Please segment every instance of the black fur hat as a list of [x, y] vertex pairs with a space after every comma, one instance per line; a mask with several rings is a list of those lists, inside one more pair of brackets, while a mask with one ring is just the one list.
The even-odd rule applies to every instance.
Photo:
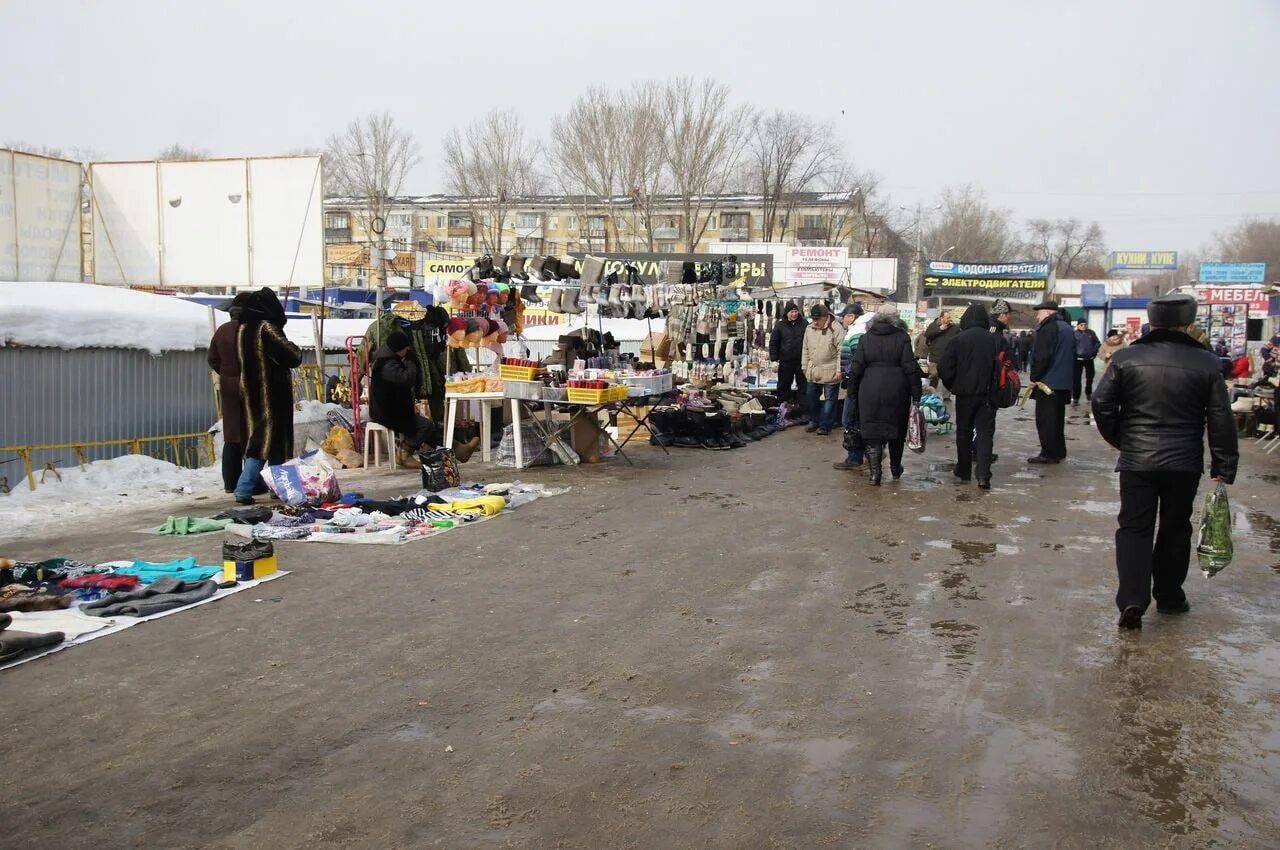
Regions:
[[1156, 297], [1149, 302], [1147, 309], [1150, 326], [1158, 328], [1184, 328], [1196, 321], [1197, 303], [1194, 297], [1187, 294], [1174, 293]]

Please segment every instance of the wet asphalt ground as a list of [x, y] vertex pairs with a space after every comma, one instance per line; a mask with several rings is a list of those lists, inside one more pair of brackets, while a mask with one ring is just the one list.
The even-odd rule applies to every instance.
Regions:
[[[795, 848], [828, 847], [1280, 847], [1280, 522], [1274, 519], [1280, 460], [1246, 447], [1236, 487], [1236, 562], [1209, 581], [1194, 566], [1186, 588], [1194, 611], [1177, 619], [1150, 613], [1141, 634], [1117, 633], [1112, 539], [1118, 502], [1111, 451], [1073, 410], [1066, 465], [1037, 469], [1022, 462], [1035, 448], [1029, 409], [1000, 413], [994, 491], [953, 483], [947, 468], [955, 438], [935, 437], [899, 482], [871, 489], [862, 474], [833, 471], [839, 440], [789, 431], [737, 452], [637, 450], [636, 465], [528, 471], [525, 478], [574, 488], [476, 528], [399, 548], [281, 543], [282, 580], [0, 674], [5, 709], [0, 778], [7, 847]], [[171, 513], [209, 512], [220, 496], [66, 527], [5, 545], [6, 556], [92, 558], [218, 556], [219, 535], [176, 541], [136, 534]], [[416, 489], [412, 473], [347, 476], [347, 487], [382, 496]]]

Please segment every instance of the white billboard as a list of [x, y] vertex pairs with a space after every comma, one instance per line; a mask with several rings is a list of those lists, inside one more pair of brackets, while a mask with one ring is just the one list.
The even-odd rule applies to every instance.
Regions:
[[0, 149], [0, 280], [77, 282], [81, 280], [81, 240], [80, 225], [81, 165], [75, 162]]
[[224, 286], [320, 286], [323, 282], [322, 176], [319, 156], [222, 159], [183, 162], [93, 163], [90, 167], [91, 196], [94, 208], [93, 241], [95, 280], [100, 283], [181, 287]]

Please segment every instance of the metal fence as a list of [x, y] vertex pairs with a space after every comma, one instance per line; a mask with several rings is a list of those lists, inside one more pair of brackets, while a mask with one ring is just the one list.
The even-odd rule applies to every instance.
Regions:
[[[205, 431], [218, 419], [205, 350], [168, 352], [157, 357], [141, 350], [105, 349], [0, 348], [0, 446], [64, 444], [139, 439]], [[64, 468], [76, 465], [76, 453], [69, 448], [34, 451], [30, 460], [37, 470], [50, 461]], [[86, 447], [84, 453], [89, 461], [129, 454], [129, 445]], [[175, 461], [171, 446], [153, 442], [143, 449], [170, 462]], [[4, 463], [0, 470], [13, 483], [21, 478], [20, 463]], [[184, 450], [176, 461], [194, 463], [196, 453]], [[8, 461], [15, 455], [3, 454], [0, 461]]]

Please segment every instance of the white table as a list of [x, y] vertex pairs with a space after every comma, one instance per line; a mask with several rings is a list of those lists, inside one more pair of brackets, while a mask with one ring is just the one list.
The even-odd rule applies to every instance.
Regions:
[[[454, 435], [456, 426], [458, 403], [474, 402], [479, 406], [481, 414], [479, 418], [481, 425], [482, 459], [486, 463], [491, 461], [491, 441], [492, 433], [490, 411], [495, 408], [500, 410], [506, 400], [504, 393], [500, 392], [470, 393], [456, 394], [446, 392], [445, 398], [446, 410], [446, 422], [444, 439], [445, 447], [451, 449], [454, 443]], [[521, 458], [522, 452], [517, 429], [516, 444], [517, 458]]]

